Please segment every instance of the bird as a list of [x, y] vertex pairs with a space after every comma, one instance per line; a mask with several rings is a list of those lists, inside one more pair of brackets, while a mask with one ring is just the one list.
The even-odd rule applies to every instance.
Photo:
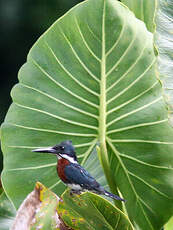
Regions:
[[65, 140], [67, 141], [63, 141], [59, 144], [57, 144], [53, 147], [39, 148], [32, 150], [32, 152], [47, 153], [53, 154], [57, 156], [57, 172], [59, 177], [65, 185], [67, 185], [70, 189], [70, 193], [71, 195], [76, 194], [81, 194], [82, 192], [89, 191], [100, 195], [104, 195], [110, 198], [122, 201], [126, 201], [124, 199], [116, 195], [109, 192], [95, 180], [95, 178], [91, 176], [89, 172], [84, 169], [79, 163], [76, 154], [75, 149], [73, 145], [71, 140]]

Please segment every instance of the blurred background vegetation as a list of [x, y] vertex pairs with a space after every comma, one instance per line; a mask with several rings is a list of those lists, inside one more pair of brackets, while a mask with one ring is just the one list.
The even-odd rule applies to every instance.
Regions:
[[[25, 63], [28, 51], [43, 32], [47, 30], [51, 24], [61, 16], [73, 6], [82, 1], [83, 0], [0, 0], [0, 42], [1, 58], [0, 62], [1, 70], [1, 79], [0, 102], [0, 125], [4, 119], [8, 109], [12, 101], [10, 95], [11, 88], [18, 82], [17, 74], [21, 66]], [[0, 173], [3, 167], [2, 158], [2, 154], [0, 151]]]

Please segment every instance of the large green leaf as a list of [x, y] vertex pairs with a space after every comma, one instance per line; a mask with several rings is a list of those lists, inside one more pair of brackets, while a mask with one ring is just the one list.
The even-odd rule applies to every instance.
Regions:
[[128, 8], [117, 1], [111, 0], [88, 0], [75, 7], [55, 23], [36, 43], [31, 49], [27, 59], [27, 63], [22, 67], [19, 73], [19, 84], [14, 87], [12, 93], [13, 103], [9, 110], [2, 128], [2, 145], [4, 156], [3, 184], [7, 193], [17, 207], [28, 193], [32, 190], [35, 182], [39, 180], [59, 195], [64, 191], [64, 187], [57, 177], [55, 165], [57, 160], [50, 156], [31, 152], [32, 148], [49, 146], [66, 139], [71, 139], [75, 145], [80, 160], [83, 164], [98, 142], [100, 143], [100, 158], [110, 188], [114, 192], [118, 189], [127, 201], [125, 205], [130, 218], [136, 227], [144, 230], [159, 229], [173, 213], [172, 196], [173, 185], [172, 181], [173, 175], [172, 167], [173, 161], [173, 132], [168, 122], [167, 110], [163, 100], [161, 86], [156, 77], [156, 59], [153, 49], [153, 35], [146, 30], [144, 23], [135, 18]]
[[66, 224], [76, 230], [80, 229], [87, 230], [95, 230], [99, 229], [106, 230], [133, 230], [133, 227], [129, 221], [126, 215], [117, 208], [107, 201], [99, 196], [92, 193], [83, 193], [81, 196], [75, 195], [71, 198], [68, 191], [64, 193], [58, 206], [58, 213], [62, 218]]
[[154, 22], [156, 10], [157, 4], [157, 0], [121, 0], [121, 2], [125, 4], [130, 10], [132, 10], [137, 18], [145, 22], [147, 28], [150, 32], [154, 32], [155, 30], [155, 22]]
[[107, 181], [104, 174], [103, 169], [101, 165], [98, 156], [99, 158], [99, 153], [98, 155], [96, 149], [94, 149], [90, 154], [87, 159], [86, 159], [84, 163], [84, 167], [87, 171], [91, 172], [93, 177], [106, 189], [109, 190], [109, 185], [108, 187]]

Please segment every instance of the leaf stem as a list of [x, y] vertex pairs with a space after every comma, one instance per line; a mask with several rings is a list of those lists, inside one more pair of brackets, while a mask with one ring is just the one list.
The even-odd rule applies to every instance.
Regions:
[[[105, 38], [105, 8], [106, 0], [104, 0], [103, 14], [102, 23], [102, 50], [101, 69], [101, 74], [100, 91], [100, 95], [99, 122], [99, 133], [100, 147], [100, 151], [98, 151], [99, 157], [100, 160], [106, 177], [111, 190], [113, 192], [118, 194], [117, 188], [113, 182], [111, 174], [108, 156], [106, 142], [106, 116], [107, 118], [106, 111], [107, 111], [106, 104], [106, 61]], [[122, 209], [122, 206], [120, 202], [116, 201], [115, 202], [116, 206], [118, 206], [118, 208]]]

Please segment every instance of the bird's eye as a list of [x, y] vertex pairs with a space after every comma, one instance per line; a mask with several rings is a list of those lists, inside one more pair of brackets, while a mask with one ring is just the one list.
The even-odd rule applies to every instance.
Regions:
[[60, 150], [64, 150], [65, 147], [64, 146], [60, 146]]

